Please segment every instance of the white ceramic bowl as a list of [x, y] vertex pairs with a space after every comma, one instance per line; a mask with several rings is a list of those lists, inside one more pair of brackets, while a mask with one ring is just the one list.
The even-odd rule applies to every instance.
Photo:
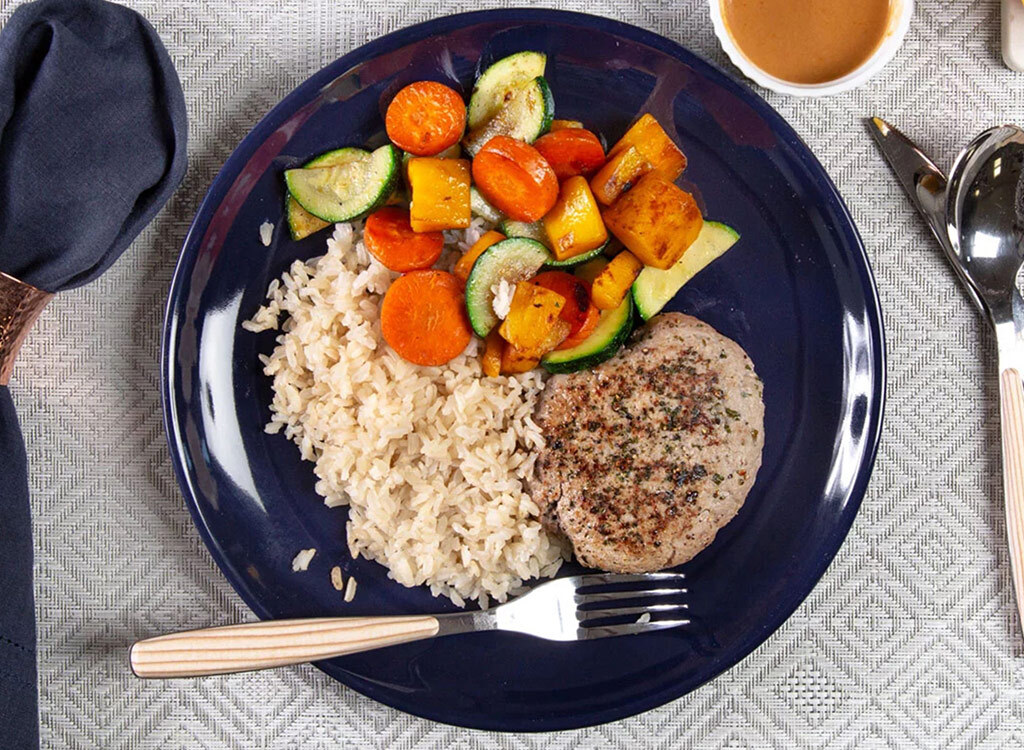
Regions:
[[799, 96], [822, 96], [840, 93], [861, 85], [873, 76], [892, 59], [901, 45], [909, 27], [913, 12], [914, 0], [891, 0], [894, 7], [885, 37], [872, 56], [860, 66], [841, 78], [819, 84], [796, 84], [770, 75], [752, 63], [734, 42], [725, 25], [722, 12], [722, 0], [709, 0], [710, 13], [715, 32], [724, 50], [735, 65], [749, 78], [760, 85], [777, 92]]

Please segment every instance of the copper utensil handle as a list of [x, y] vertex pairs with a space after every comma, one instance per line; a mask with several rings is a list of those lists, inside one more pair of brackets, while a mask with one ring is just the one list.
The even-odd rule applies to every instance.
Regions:
[[132, 670], [137, 676], [147, 678], [192, 677], [240, 672], [316, 661], [435, 636], [439, 629], [439, 621], [433, 616], [396, 616], [298, 619], [260, 622], [181, 632], [139, 641], [132, 646], [129, 655]]
[[31, 327], [53, 295], [0, 272], [0, 386], [8, 385], [13, 369], [15, 358]]

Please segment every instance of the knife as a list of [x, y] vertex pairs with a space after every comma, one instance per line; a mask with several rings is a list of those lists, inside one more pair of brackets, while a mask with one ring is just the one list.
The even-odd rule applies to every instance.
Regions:
[[913, 204], [925, 220], [972, 301], [979, 310], [984, 310], [979, 294], [973, 284], [963, 272], [958, 262], [947, 227], [945, 210], [947, 178], [928, 156], [903, 134], [881, 118], [871, 117], [868, 122], [869, 129], [880, 149]]

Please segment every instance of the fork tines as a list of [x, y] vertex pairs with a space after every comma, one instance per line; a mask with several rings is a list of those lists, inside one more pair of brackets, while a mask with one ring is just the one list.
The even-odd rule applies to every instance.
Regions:
[[[574, 577], [575, 592], [574, 599], [577, 606], [576, 615], [582, 637], [589, 639], [655, 631], [689, 624], [689, 619], [682, 618], [688, 607], [687, 603], [678, 601], [678, 597], [688, 592], [682, 584], [686, 577], [680, 573], [654, 573], [650, 574], [590, 574]], [[598, 625], [596, 621], [629, 616], [631, 621], [619, 624]], [[649, 615], [647, 622], [636, 622], [645, 615]], [[655, 599], [653, 603], [643, 604], [645, 599]], [[586, 608], [599, 603], [600, 608]], [[616, 588], [625, 584], [630, 588]]]

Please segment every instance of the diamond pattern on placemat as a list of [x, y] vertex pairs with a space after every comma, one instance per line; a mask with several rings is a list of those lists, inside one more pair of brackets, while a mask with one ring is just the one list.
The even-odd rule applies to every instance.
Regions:
[[[919, 0], [910, 34], [898, 57], [867, 87], [825, 101], [808, 101], [765, 94], [816, 152], [847, 200], [874, 265], [885, 314], [890, 370], [887, 422], [873, 483], [849, 538], [820, 585], [784, 627], [738, 667], [680, 701], [616, 724], [554, 735], [500, 735], [466, 731], [413, 718], [366, 700], [309, 667], [196, 681], [144, 682], [129, 677], [125, 647], [141, 635], [250, 618], [198, 539], [174, 481], [160, 419], [158, 349], [166, 289], [189, 222], [216, 171], [253, 124], [296, 84], [331, 60], [384, 32], [471, 7], [449, 0], [378, 4], [343, 0], [164, 0], [128, 0], [158, 28], [179, 68], [191, 116], [190, 171], [180, 192], [113, 270], [88, 288], [61, 296], [46, 310], [22, 353], [14, 390], [29, 447], [35, 523], [43, 747], [51, 748], [319, 748], [399, 750], [504, 748], [511, 750], [734, 748], [1024, 748], [1024, 654], [1007, 569], [998, 452], [998, 414], [993, 343], [867, 135], [862, 119], [874, 113], [893, 120], [947, 168], [958, 147], [987, 125], [1024, 118], [1024, 78], [1000, 66], [997, 1]], [[661, 33], [725, 66], [711, 29], [705, 0], [566, 0], [542, 5], [611, 16]], [[0, 0], [0, 23], [18, 3]], [[483, 1], [471, 8], [523, 4]]]

